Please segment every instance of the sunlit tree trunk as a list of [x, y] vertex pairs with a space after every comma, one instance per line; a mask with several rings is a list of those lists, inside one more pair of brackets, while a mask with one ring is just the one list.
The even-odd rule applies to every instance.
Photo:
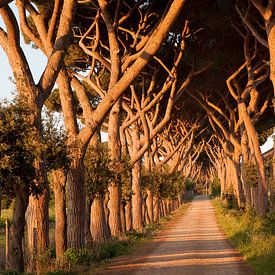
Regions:
[[248, 163], [249, 163], [250, 159], [249, 147], [248, 142], [248, 137], [246, 132], [244, 132], [242, 133], [241, 142], [242, 155], [241, 174], [242, 181], [243, 183], [245, 200], [246, 204], [250, 205], [251, 207], [251, 188], [248, 184], [247, 181], [245, 168]]
[[66, 208], [66, 193], [65, 189], [66, 179], [65, 173], [62, 169], [53, 171], [50, 175], [50, 183], [52, 187], [54, 193], [55, 211], [55, 241], [56, 257], [58, 260], [61, 259], [67, 247], [67, 231]]
[[77, 152], [73, 153], [75, 154], [71, 153], [71, 165], [68, 174], [67, 182], [68, 186], [68, 216], [67, 214], [68, 222], [67, 234], [68, 238], [68, 248], [84, 248], [85, 242], [84, 236], [85, 226], [85, 205], [86, 199], [85, 195], [84, 182], [83, 163], [82, 159]]
[[92, 203], [91, 210], [91, 230], [92, 238], [94, 242], [101, 242], [107, 239], [109, 236], [106, 222], [104, 210], [104, 201], [102, 196], [98, 195], [96, 195]]
[[92, 242], [92, 238], [90, 229], [91, 219], [91, 209], [93, 198], [89, 197], [87, 197], [86, 200], [85, 218], [85, 246], [87, 247], [91, 246]]
[[153, 209], [153, 192], [152, 187], [149, 187], [149, 190], [147, 190], [147, 196], [146, 200], [148, 215], [148, 223], [152, 223], [153, 221], [153, 214], [154, 216]]
[[[133, 225], [133, 229], [138, 231], [142, 230], [143, 225], [142, 212], [142, 200], [143, 202], [142, 194], [142, 190], [141, 183], [142, 185], [141, 176], [141, 160], [140, 160], [133, 164], [132, 171], [132, 205]], [[140, 139], [139, 132], [137, 126], [138, 125], [133, 125], [132, 134], [133, 148], [132, 155], [135, 156], [135, 154], [139, 151], [140, 147]]]
[[263, 215], [267, 212], [268, 192], [267, 181], [266, 181], [264, 164], [260, 148], [260, 146], [257, 133], [249, 115], [248, 115], [245, 103], [242, 101], [240, 102], [239, 103], [239, 112], [243, 119], [248, 136], [251, 139], [254, 153], [257, 170], [258, 178], [259, 179], [258, 184], [258, 205], [257, 209], [259, 213], [259, 214]]
[[[109, 155], [112, 162], [114, 166], [113, 169], [118, 165], [121, 157], [120, 144], [119, 129], [120, 121], [119, 116], [120, 104], [118, 101], [112, 108], [109, 116], [108, 131], [108, 141]], [[108, 207], [109, 211], [109, 224], [110, 230], [112, 235], [115, 236], [121, 233], [122, 229], [121, 228], [120, 207], [121, 195], [121, 191], [120, 182], [113, 181], [108, 185], [109, 197]]]

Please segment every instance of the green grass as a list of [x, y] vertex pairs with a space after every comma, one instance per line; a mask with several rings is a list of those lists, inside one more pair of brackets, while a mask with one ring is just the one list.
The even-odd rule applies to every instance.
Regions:
[[257, 216], [251, 211], [244, 212], [239, 210], [233, 209], [230, 210], [225, 207], [220, 199], [216, 199], [212, 201], [218, 217], [218, 222], [224, 229], [231, 243], [241, 252], [256, 274], [263, 275], [267, 275], [274, 274], [275, 260], [275, 213], [267, 215], [264, 219]]

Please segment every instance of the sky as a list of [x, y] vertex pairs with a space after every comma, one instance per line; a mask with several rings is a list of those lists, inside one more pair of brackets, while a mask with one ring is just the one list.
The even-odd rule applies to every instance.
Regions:
[[[3, 50], [0, 45], [0, 100], [6, 98], [11, 99], [13, 94], [15, 93], [15, 86], [11, 81], [13, 74], [9, 64], [7, 56]], [[35, 80], [37, 83], [46, 65], [46, 59], [42, 53], [38, 50], [33, 49], [30, 45], [26, 45], [21, 37], [21, 44], [24, 51]], [[273, 140], [270, 136], [267, 141], [261, 148], [261, 150], [263, 153], [269, 150], [273, 145]], [[0, 18], [0, 27], [5, 30], [5, 27], [1, 17]], [[103, 133], [103, 140], [107, 139], [106, 133]], [[14, 10], [14, 4], [12, 4], [12, 9]]]

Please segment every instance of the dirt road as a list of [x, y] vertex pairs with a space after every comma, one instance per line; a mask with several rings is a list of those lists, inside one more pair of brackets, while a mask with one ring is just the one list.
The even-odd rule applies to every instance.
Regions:
[[232, 275], [239, 274], [248, 275], [253, 274], [250, 269], [243, 261], [239, 253], [230, 245], [225, 236], [218, 227], [215, 216], [214, 210], [207, 196], [197, 196], [193, 201], [185, 214], [169, 224], [168, 228], [158, 235], [151, 241], [143, 245], [132, 254], [128, 256], [115, 259], [110, 266], [98, 274], [151, 274], [168, 274], [179, 274], [202, 275], [206, 274], [213, 275], [215, 274], [220, 275], [225, 274]]

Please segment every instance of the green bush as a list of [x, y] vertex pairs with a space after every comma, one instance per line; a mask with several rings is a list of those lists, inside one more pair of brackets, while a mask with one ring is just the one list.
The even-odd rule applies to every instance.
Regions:
[[258, 182], [258, 177], [257, 173], [256, 164], [251, 162], [244, 164], [244, 172], [246, 179], [247, 184], [252, 187], [253, 187], [257, 186]]
[[194, 190], [195, 186], [195, 183], [190, 179], [186, 179], [185, 182], [185, 187], [187, 191], [191, 191]]
[[128, 240], [124, 240], [120, 241], [116, 240], [109, 240], [100, 245], [100, 246], [97, 253], [95, 254], [95, 258], [93, 258], [97, 261], [101, 261], [106, 259], [116, 257], [125, 254], [128, 250], [130, 244]]
[[75, 249], [69, 248], [64, 254], [64, 258], [68, 263], [78, 265], [90, 265], [92, 261], [92, 257], [90, 253], [85, 249]]
[[219, 179], [217, 175], [215, 175], [214, 179], [211, 185], [211, 195], [216, 196], [220, 196], [221, 192], [221, 187]]

